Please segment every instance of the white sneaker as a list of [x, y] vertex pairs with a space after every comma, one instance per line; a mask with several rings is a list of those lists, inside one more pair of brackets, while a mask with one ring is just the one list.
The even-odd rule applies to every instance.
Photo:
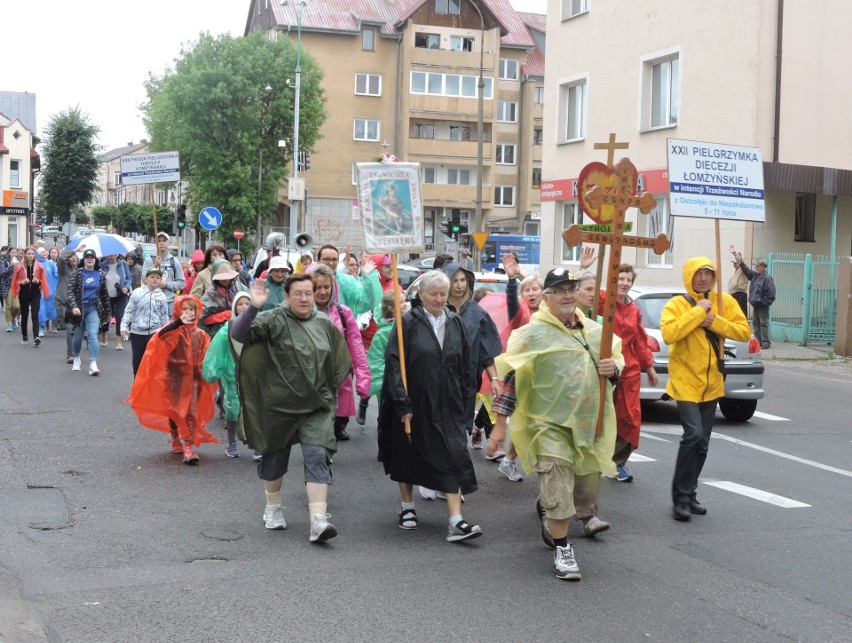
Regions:
[[311, 522], [309, 538], [310, 542], [323, 542], [335, 537], [338, 533], [334, 525], [329, 522], [330, 514], [316, 514]]
[[565, 580], [580, 580], [581, 576], [580, 571], [575, 558], [572, 546], [569, 544], [565, 547], [557, 546], [554, 557], [553, 570], [557, 578]]
[[72, 367], [72, 371], [80, 371], [81, 369], [81, 358], [78, 356], [74, 358]]
[[273, 530], [282, 530], [287, 528], [287, 524], [283, 516], [283, 507], [280, 505], [267, 505], [263, 514], [263, 518], [266, 529]]
[[97, 376], [100, 372], [98, 368], [97, 364], [95, 361], [91, 361], [90, 364], [88, 373], [92, 376]]
[[500, 464], [498, 468], [498, 472], [506, 477], [511, 481], [521, 481], [525, 478], [518, 470], [514, 462], [504, 459]]

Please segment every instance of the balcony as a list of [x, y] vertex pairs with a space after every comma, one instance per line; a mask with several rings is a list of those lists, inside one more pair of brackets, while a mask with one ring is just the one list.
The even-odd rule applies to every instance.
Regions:
[[[409, 138], [408, 143], [408, 155], [417, 157], [430, 156], [441, 158], [453, 157], [477, 160], [477, 143], [473, 141], [459, 141]], [[492, 151], [491, 141], [483, 143], [483, 159], [490, 162]]]
[[[425, 206], [436, 207], [460, 207], [460, 204], [470, 204], [470, 208], [475, 207], [476, 193], [476, 185], [425, 184], [421, 185], [422, 200]], [[483, 185], [483, 208], [491, 208], [493, 193], [490, 185]]]

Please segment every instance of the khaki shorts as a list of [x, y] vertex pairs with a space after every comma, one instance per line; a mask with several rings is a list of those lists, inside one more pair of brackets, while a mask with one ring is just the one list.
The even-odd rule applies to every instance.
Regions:
[[557, 520], [568, 519], [576, 513], [573, 497], [574, 495], [575, 475], [569, 463], [562, 459], [546, 456], [538, 456], [536, 463], [536, 471], [538, 475], [541, 505], [545, 511], [545, 517]]

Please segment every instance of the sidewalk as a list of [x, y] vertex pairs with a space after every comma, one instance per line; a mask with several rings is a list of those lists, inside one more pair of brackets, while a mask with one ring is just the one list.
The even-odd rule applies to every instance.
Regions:
[[770, 348], [761, 350], [764, 362], [776, 360], [833, 360], [844, 361], [844, 358], [835, 355], [833, 344], [829, 344], [821, 343], [804, 346], [797, 344], [772, 341]]

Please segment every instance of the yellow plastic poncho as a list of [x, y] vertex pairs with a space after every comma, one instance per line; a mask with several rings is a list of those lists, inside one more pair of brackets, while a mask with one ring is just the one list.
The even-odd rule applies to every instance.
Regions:
[[[614, 474], [615, 470], [612, 460], [616, 435], [616, 420], [612, 397], [612, 384], [607, 383], [602, 437], [595, 439], [599, 394], [599, 380], [596, 364], [599, 359], [602, 325], [585, 317], [578, 308], [576, 314], [582, 324], [582, 329], [569, 330], [542, 304], [528, 324], [512, 332], [506, 352], [494, 361], [500, 378], [515, 370], [516, 408], [510, 422], [510, 434], [525, 471], [532, 472], [539, 454], [567, 460], [577, 476], [595, 473]], [[620, 338], [612, 336], [612, 357], [620, 371], [624, 366]]]

